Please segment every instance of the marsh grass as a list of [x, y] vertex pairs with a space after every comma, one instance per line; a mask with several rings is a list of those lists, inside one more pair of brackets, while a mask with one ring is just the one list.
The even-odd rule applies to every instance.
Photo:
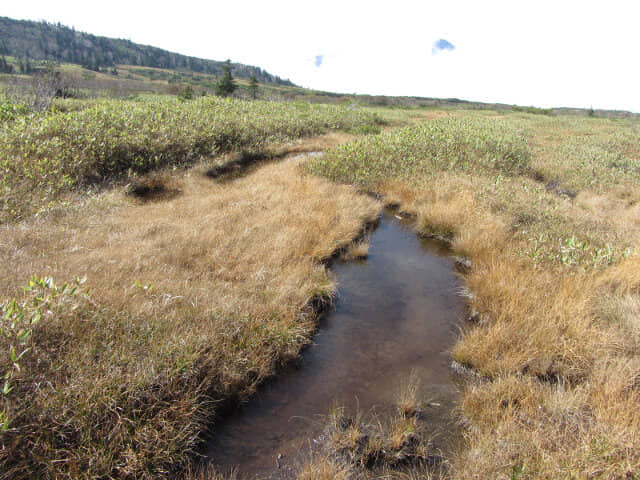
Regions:
[[397, 405], [398, 412], [402, 418], [410, 418], [420, 414], [424, 405], [419, 395], [420, 387], [421, 387], [417, 372], [413, 371], [408, 379], [402, 386], [398, 394]]
[[[640, 128], [635, 121], [481, 112], [429, 112], [426, 123], [356, 139], [342, 133], [300, 144], [296, 138], [334, 130], [376, 133], [379, 117], [349, 108], [207, 99], [184, 103], [146, 98], [139, 102], [96, 101], [50, 115], [30, 116], [7, 107], [0, 128], [0, 188], [3, 204], [0, 250], [5, 266], [0, 274], [1, 311], [0, 478], [153, 478], [169, 476], [188, 464], [201, 437], [221, 409], [245, 399], [284, 362], [295, 357], [313, 332], [317, 307], [330, 301], [334, 288], [325, 267], [336, 251], [362, 255], [365, 245], [350, 245], [379, 214], [382, 205], [354, 189], [382, 193], [384, 202], [412, 215], [420, 232], [448, 240], [456, 255], [471, 258], [471, 267], [462, 272], [471, 308], [482, 321], [466, 324], [452, 353], [457, 361], [480, 374], [484, 382], [470, 382], [459, 411], [466, 428], [466, 447], [450, 459], [452, 468], [437, 472], [406, 460], [430, 455], [429, 440], [420, 441], [419, 400], [410, 384], [400, 397], [396, 419], [390, 422], [336, 412], [330, 423], [331, 456], [310, 461], [301, 478], [356, 478], [368, 464], [389, 463], [374, 473], [391, 478], [430, 478], [430, 474], [462, 478], [633, 478], [640, 469], [640, 359], [640, 260], [636, 252], [640, 238]], [[206, 172], [233, 162], [239, 157], [282, 158], [284, 153], [322, 149], [339, 145], [308, 162], [306, 170], [353, 186], [335, 185], [302, 171], [300, 157], [246, 168], [226, 179], [207, 177]], [[216, 472], [187, 472], [187, 476], [220, 478]]]
[[472, 268], [463, 273], [471, 309], [484, 321], [466, 325], [453, 351], [454, 359], [482, 375], [488, 382], [472, 383], [464, 395], [461, 412], [467, 427], [466, 447], [453, 461], [452, 478], [633, 478], [640, 469], [638, 426], [640, 371], [638, 365], [638, 302], [640, 297], [637, 248], [640, 237], [638, 167], [640, 160], [640, 127], [633, 121], [547, 117], [518, 114], [497, 117], [480, 112], [456, 113], [445, 119], [356, 141], [333, 150], [309, 165], [311, 171], [382, 194], [385, 201], [415, 215], [417, 228], [426, 234], [448, 239], [455, 253], [472, 259]]
[[428, 423], [417, 414], [408, 415], [399, 409], [385, 415], [374, 411], [366, 412], [358, 411], [350, 415], [343, 407], [336, 407], [329, 414], [324, 435], [326, 439], [322, 449], [322, 456], [318, 457], [319, 463], [327, 462], [347, 468], [355, 478], [397, 478], [411, 471], [432, 474], [443, 471], [445, 461], [440, 452], [433, 444]]
[[304, 465], [302, 467], [296, 476], [296, 480], [348, 480], [354, 478], [350, 468], [339, 464], [329, 458], [312, 458]]
[[300, 159], [270, 164], [234, 182], [213, 182], [199, 168], [174, 172], [170, 179], [180, 185], [181, 195], [159, 201], [135, 202], [120, 189], [103, 193], [90, 202], [3, 228], [0, 250], [6, 266], [0, 278], [4, 299], [2, 328], [7, 330], [14, 321], [5, 314], [12, 296], [31, 313], [34, 299], [47, 294], [21, 290], [32, 274], [52, 278], [50, 291], [66, 279], [87, 278], [75, 297], [50, 300], [39, 321], [28, 325], [31, 334], [18, 340], [19, 333], [1, 339], [3, 352], [27, 350], [17, 362], [7, 354], [2, 360], [2, 374], [10, 372], [10, 391], [0, 396], [0, 410], [7, 419], [0, 452], [1, 478], [157, 478], [188, 464], [201, 437], [221, 407], [245, 400], [266, 377], [273, 375], [279, 365], [295, 357], [315, 328], [315, 305], [332, 297], [333, 286], [323, 262], [360, 235], [363, 225], [378, 218], [381, 206], [372, 199], [357, 194], [353, 188], [336, 186], [300, 171]]
[[370, 246], [368, 239], [363, 239], [354, 242], [347, 247], [341, 256], [343, 260], [363, 260], [367, 258]]

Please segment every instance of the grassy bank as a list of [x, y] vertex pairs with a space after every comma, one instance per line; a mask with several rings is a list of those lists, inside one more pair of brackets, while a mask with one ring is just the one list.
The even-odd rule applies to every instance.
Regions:
[[246, 399], [282, 363], [294, 358], [313, 332], [317, 306], [330, 301], [334, 287], [322, 262], [357, 237], [365, 224], [376, 219], [381, 206], [348, 187], [339, 188], [301, 171], [297, 159], [265, 166], [233, 181], [210, 178], [226, 162], [289, 152], [318, 150], [349, 137], [345, 133], [300, 140], [320, 133], [378, 128], [379, 118], [370, 112], [345, 108], [203, 98], [189, 103], [157, 98], [140, 101], [93, 101], [69, 111], [38, 114], [7, 107], [0, 125], [0, 183], [3, 194], [0, 251], [5, 266], [0, 274], [1, 370], [4, 380], [0, 388], [0, 478], [163, 478], [191, 461], [197, 444], [223, 406]]
[[453, 352], [455, 360], [479, 373], [485, 381], [473, 383], [465, 392], [461, 409], [467, 428], [467, 447], [452, 461], [454, 478], [633, 478], [640, 469], [639, 412], [640, 345], [637, 248], [640, 237], [638, 176], [640, 172], [640, 125], [636, 122], [537, 116], [521, 114], [453, 113], [447, 118], [341, 145], [309, 166], [313, 172], [384, 194], [385, 201], [417, 215], [416, 226], [425, 234], [448, 238], [457, 254], [471, 258], [473, 268], [465, 275], [471, 315]]
[[[380, 206], [347, 187], [337, 189], [326, 181], [300, 173], [295, 161], [268, 166], [241, 180], [224, 184], [214, 182], [196, 168], [172, 180], [180, 185], [181, 194], [169, 200], [137, 203], [117, 191], [83, 208], [23, 223], [2, 232], [1, 252], [7, 263], [0, 280], [3, 290], [19, 299], [15, 308], [8, 302], [3, 304], [3, 372], [8, 372], [9, 391], [0, 397], [5, 422], [0, 453], [1, 478], [156, 478], [186, 462], [215, 412], [228, 400], [243, 400], [282, 362], [295, 357], [315, 327], [313, 302], [329, 300], [334, 289], [321, 262], [358, 235], [363, 224], [376, 218]], [[20, 288], [36, 271], [39, 276], [57, 279], [87, 278], [75, 291], [46, 279], [35, 280], [30, 290], [21, 293]]]
[[375, 129], [382, 120], [370, 111], [323, 105], [269, 103], [207, 97], [187, 102], [167, 97], [149, 97], [138, 101], [106, 100], [88, 102], [77, 110], [20, 116], [14, 107], [7, 104], [0, 127], [0, 220], [24, 217], [57, 202], [67, 193], [103, 184], [108, 181], [168, 166], [189, 165], [202, 158], [233, 150], [244, 150], [254, 153], [263, 151], [267, 146], [336, 130], [356, 131], [363, 128]]

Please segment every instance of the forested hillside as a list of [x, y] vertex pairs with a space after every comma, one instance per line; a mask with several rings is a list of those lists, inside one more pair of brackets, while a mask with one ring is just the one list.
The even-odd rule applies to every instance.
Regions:
[[[0, 62], [4, 61], [4, 56], [10, 56], [23, 61], [20, 66], [26, 64], [26, 59], [35, 60], [47, 60], [78, 64], [93, 70], [124, 64], [129, 65], [191, 71], [219, 75], [222, 71], [223, 61], [207, 60], [173, 53], [159, 48], [137, 44], [127, 40], [102, 37], [89, 34], [58, 24], [10, 19], [6, 17], [0, 17]], [[267, 83], [283, 85], [294, 85], [288, 80], [284, 80], [257, 67], [233, 63], [234, 75], [241, 78], [248, 78], [254, 75], [260, 83]]]

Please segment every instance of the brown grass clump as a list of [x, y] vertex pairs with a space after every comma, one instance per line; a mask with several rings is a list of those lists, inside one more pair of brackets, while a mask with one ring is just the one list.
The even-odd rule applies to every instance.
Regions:
[[303, 466], [296, 476], [296, 480], [347, 480], [354, 478], [349, 468], [343, 465], [340, 465], [329, 458], [320, 458], [309, 462]]
[[[2, 360], [13, 390], [0, 398], [0, 410], [7, 419], [0, 452], [0, 478], [156, 478], [185, 463], [213, 415], [224, 402], [244, 400], [281, 363], [296, 356], [316, 326], [311, 304], [330, 300], [334, 288], [322, 262], [357, 237], [365, 224], [377, 218], [381, 207], [372, 199], [356, 194], [352, 187], [336, 187], [323, 180], [300, 172], [297, 161], [269, 165], [237, 181], [219, 184], [192, 170], [177, 179], [183, 194], [162, 202], [133, 202], [118, 193], [107, 193], [77, 209], [70, 209], [2, 229], [0, 250], [6, 266], [0, 275], [4, 301], [14, 296], [30, 318], [35, 315], [34, 298], [43, 304], [41, 321], [24, 326], [33, 333], [26, 337], [16, 329], [15, 336], [1, 339], [3, 352], [28, 350], [17, 362], [9, 356]], [[72, 295], [60, 287], [61, 280], [85, 277], [87, 281]], [[30, 293], [20, 289], [34, 273], [59, 280], [57, 288], [50, 280], [38, 281]]]
[[370, 245], [368, 239], [363, 240], [357, 241], [349, 245], [342, 255], [342, 258], [346, 260], [362, 260], [367, 259]]
[[325, 432], [327, 439], [325, 450], [329, 456], [340, 464], [350, 466], [366, 478], [372, 478], [383, 471], [397, 473], [409, 468], [415, 468], [440, 466], [443, 460], [439, 451], [434, 448], [425, 422], [417, 415], [407, 416], [399, 412], [384, 419], [373, 413], [366, 415], [359, 412], [354, 416], [348, 416], [343, 408], [336, 408], [329, 416], [329, 421]]
[[238, 480], [237, 474], [235, 471], [228, 474], [223, 474], [218, 471], [210, 464], [209, 465], [196, 467], [190, 465], [180, 474], [176, 476], [176, 480]]
[[419, 414], [422, 409], [422, 402], [419, 396], [420, 383], [416, 372], [412, 372], [409, 378], [400, 390], [396, 404], [399, 413], [402, 418], [409, 418]]

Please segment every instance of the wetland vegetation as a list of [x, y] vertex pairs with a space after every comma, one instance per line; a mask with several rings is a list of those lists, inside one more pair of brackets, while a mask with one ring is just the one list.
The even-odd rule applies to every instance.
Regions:
[[[257, 386], [298, 355], [317, 327], [317, 313], [330, 302], [336, 288], [326, 261], [355, 242], [388, 204], [409, 215], [420, 234], [448, 240], [455, 254], [468, 260], [462, 274], [469, 314], [451, 351], [456, 362], [474, 373], [462, 393], [458, 413], [465, 439], [438, 474], [450, 478], [635, 478], [640, 470], [640, 285], [638, 247], [640, 236], [640, 123], [636, 120], [476, 110], [395, 109], [205, 98], [193, 100], [145, 96], [135, 99], [55, 100], [53, 109], [38, 113], [5, 98], [0, 106], [1, 300], [0, 478], [168, 478], [189, 470], [206, 431], [214, 435], [218, 413], [251, 397]], [[373, 443], [403, 442], [416, 421], [407, 409], [394, 428], [373, 428], [370, 421], [344, 426], [340, 415], [331, 416], [337, 446], [354, 445], [353, 453], [314, 459], [300, 469], [299, 478], [352, 478], [374, 474], [354, 468], [362, 457], [364, 433]], [[281, 158], [227, 181], [206, 176], [241, 158]], [[424, 479], [436, 473], [425, 467], [375, 474]], [[294, 158], [286, 154], [321, 150], [325, 155]], [[366, 245], [359, 243], [351, 256], [366, 256]], [[188, 473], [216, 479], [218, 472]]]
[[640, 468], [637, 426], [639, 421], [638, 278], [640, 125], [635, 121], [480, 112], [449, 112], [445, 118], [359, 140], [338, 147], [307, 165], [310, 171], [382, 194], [385, 201], [417, 216], [416, 226], [424, 234], [448, 238], [455, 252], [471, 260], [471, 267], [464, 275], [471, 315], [452, 353], [456, 361], [476, 372], [483, 381], [471, 384], [464, 394], [460, 412], [467, 429], [467, 446], [452, 462], [455, 478], [635, 478]]

